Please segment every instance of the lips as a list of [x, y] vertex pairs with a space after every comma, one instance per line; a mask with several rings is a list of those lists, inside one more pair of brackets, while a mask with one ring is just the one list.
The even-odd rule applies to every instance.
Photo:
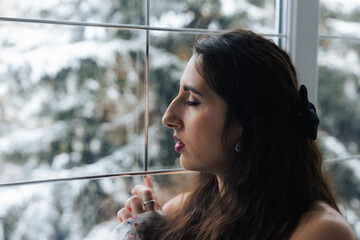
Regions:
[[180, 152], [185, 146], [185, 144], [179, 139], [175, 136], [174, 135], [174, 139], [178, 142], [175, 144], [175, 151]]

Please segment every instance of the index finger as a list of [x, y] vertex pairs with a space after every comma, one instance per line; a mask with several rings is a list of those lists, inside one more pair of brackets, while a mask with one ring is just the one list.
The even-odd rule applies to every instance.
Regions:
[[150, 176], [148, 174], [146, 177], [145, 175], [144, 181], [144, 185], [149, 188], [152, 189], [154, 189], [154, 187]]
[[143, 185], [136, 185], [132, 190], [132, 192], [131, 193], [135, 195], [140, 195], [143, 201], [148, 201], [153, 199], [153, 193], [151, 189]]

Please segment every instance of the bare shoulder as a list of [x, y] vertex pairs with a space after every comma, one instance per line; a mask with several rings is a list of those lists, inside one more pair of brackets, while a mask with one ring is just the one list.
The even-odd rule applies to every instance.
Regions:
[[189, 194], [188, 191], [187, 193], [183, 193], [178, 195], [170, 200], [164, 204], [162, 208], [164, 212], [167, 216], [171, 216], [172, 215], [183, 206], [183, 204], [186, 200]]
[[354, 240], [354, 236], [351, 227], [343, 216], [327, 204], [323, 202], [318, 202], [307, 212], [301, 217], [299, 224], [292, 235], [290, 240], [301, 240], [305, 239], [310, 240]]

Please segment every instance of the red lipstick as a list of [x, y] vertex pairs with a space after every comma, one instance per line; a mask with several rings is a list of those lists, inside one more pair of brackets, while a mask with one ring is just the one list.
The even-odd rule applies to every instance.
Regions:
[[178, 142], [175, 144], [175, 151], [180, 152], [185, 146], [185, 144], [179, 139], [175, 136], [174, 135], [174, 139]]

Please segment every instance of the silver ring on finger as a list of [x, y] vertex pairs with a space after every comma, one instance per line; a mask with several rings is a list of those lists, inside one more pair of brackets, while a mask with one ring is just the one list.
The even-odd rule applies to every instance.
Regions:
[[151, 203], [155, 203], [155, 200], [153, 199], [146, 201], [143, 203], [144, 207], [148, 204]]

